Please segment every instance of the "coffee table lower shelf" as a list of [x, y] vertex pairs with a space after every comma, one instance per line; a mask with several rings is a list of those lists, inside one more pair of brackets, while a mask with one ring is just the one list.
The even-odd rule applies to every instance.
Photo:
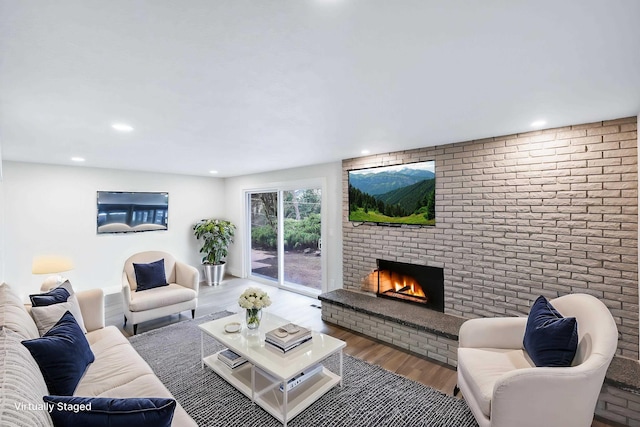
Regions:
[[255, 389], [252, 394], [252, 387], [251, 374], [253, 365], [248, 362], [232, 370], [217, 358], [217, 353], [204, 358], [203, 362], [221, 377], [285, 425], [290, 420], [316, 401], [329, 390], [341, 382], [341, 377], [325, 368], [320, 372], [294, 388], [287, 393], [287, 405], [284, 404], [284, 393], [278, 388], [283, 383], [257, 367], [254, 368], [255, 376]]

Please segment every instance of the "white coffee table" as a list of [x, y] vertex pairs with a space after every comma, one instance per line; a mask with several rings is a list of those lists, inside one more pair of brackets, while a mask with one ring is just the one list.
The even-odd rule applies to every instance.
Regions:
[[[304, 410], [338, 383], [342, 387], [343, 362], [342, 349], [346, 346], [345, 342], [322, 333], [312, 332], [312, 340], [283, 355], [275, 350], [265, 346], [264, 333], [288, 323], [287, 320], [265, 312], [258, 332], [248, 330], [243, 316], [236, 314], [199, 325], [201, 332], [201, 344], [202, 368], [207, 365], [220, 376], [281, 422], [286, 426], [287, 422]], [[249, 362], [232, 370], [218, 360], [217, 353], [210, 355], [204, 355], [204, 340], [207, 335], [215, 339], [236, 353], [246, 358]], [[323, 361], [328, 357], [339, 353], [339, 374], [335, 374], [326, 368], [288, 392], [285, 386], [289, 380], [305, 370]], [[232, 321], [242, 323], [242, 330], [237, 333], [226, 333], [224, 326]], [[279, 389], [281, 384], [284, 388], [284, 392]]]

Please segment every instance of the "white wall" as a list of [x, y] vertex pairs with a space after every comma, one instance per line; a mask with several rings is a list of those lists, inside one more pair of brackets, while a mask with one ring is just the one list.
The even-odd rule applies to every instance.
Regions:
[[2, 179], [0, 176], [0, 284], [5, 281], [5, 271], [4, 267], [5, 263], [5, 229], [4, 212], [4, 208], [6, 205], [4, 198], [4, 188]]
[[[4, 273], [0, 278], [18, 289], [23, 296], [38, 291], [43, 277], [31, 275], [32, 260], [35, 255], [54, 254], [69, 256], [75, 262], [75, 269], [63, 275], [69, 278], [76, 289], [104, 288], [106, 292], [119, 291], [123, 262], [130, 254], [146, 250], [163, 250], [194, 266], [200, 266], [199, 246], [190, 229], [194, 223], [205, 217], [221, 217], [224, 213], [224, 184], [223, 179], [79, 167], [56, 166], [5, 161], [3, 171], [4, 178], [0, 185], [1, 210], [4, 214], [4, 239], [0, 225], [0, 243], [4, 240]], [[97, 190], [130, 191], [165, 191], [169, 193], [169, 219], [167, 231], [120, 234], [96, 234], [96, 194]]]
[[225, 179], [225, 218], [233, 222], [237, 227], [235, 242], [230, 249], [227, 259], [227, 270], [230, 274], [240, 277], [246, 277], [242, 248], [248, 232], [245, 222], [245, 205], [244, 194], [246, 190], [266, 188], [295, 181], [320, 181], [324, 183], [324, 194], [325, 202], [324, 207], [326, 220], [323, 224], [327, 233], [323, 237], [323, 252], [327, 259], [326, 287], [322, 290], [330, 290], [342, 287], [342, 223], [341, 219], [342, 205], [342, 167], [341, 162], [330, 163], [258, 174]]
[[4, 208], [5, 204], [4, 197], [3, 176], [2, 167], [2, 163], [1, 144], [0, 147], [0, 283], [4, 282], [4, 255], [5, 241], [4, 232], [5, 228], [4, 221]]

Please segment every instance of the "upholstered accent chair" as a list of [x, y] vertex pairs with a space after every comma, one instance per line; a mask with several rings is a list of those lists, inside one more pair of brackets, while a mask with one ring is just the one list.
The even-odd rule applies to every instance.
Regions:
[[616, 351], [618, 335], [615, 321], [606, 306], [595, 297], [585, 294], [570, 294], [549, 301], [563, 317], [576, 317], [578, 329], [578, 347], [570, 367], [536, 367], [523, 347], [523, 339], [528, 318], [485, 318], [468, 320], [460, 327], [457, 372], [458, 386], [480, 427], [536, 427], [540, 426], [585, 427], [591, 426], [595, 408], [607, 369]]
[[[137, 332], [137, 327], [139, 323], [191, 310], [194, 318], [198, 300], [199, 278], [199, 273], [196, 268], [185, 263], [178, 261], [171, 255], [165, 252], [155, 251], [149, 251], [134, 254], [125, 261], [122, 276], [122, 291], [124, 310], [124, 323], [126, 327], [127, 319], [133, 326], [134, 336]], [[139, 289], [134, 264], [143, 265], [156, 262], [164, 259], [164, 270], [166, 281], [166, 285], [143, 290]]]

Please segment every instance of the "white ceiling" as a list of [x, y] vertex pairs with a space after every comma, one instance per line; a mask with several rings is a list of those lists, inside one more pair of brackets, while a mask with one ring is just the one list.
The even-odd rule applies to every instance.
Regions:
[[[84, 166], [205, 175], [212, 169], [225, 177], [334, 161], [359, 156], [364, 148], [374, 153], [429, 146], [531, 130], [530, 122], [545, 118], [551, 127], [637, 115], [640, 111], [640, 0], [435, 1], [419, 0], [126, 0], [28, 1], [0, 0], [0, 141], [3, 159], [68, 165], [72, 156], [85, 157]], [[110, 128], [113, 122], [127, 122], [136, 130], [122, 135]]]

